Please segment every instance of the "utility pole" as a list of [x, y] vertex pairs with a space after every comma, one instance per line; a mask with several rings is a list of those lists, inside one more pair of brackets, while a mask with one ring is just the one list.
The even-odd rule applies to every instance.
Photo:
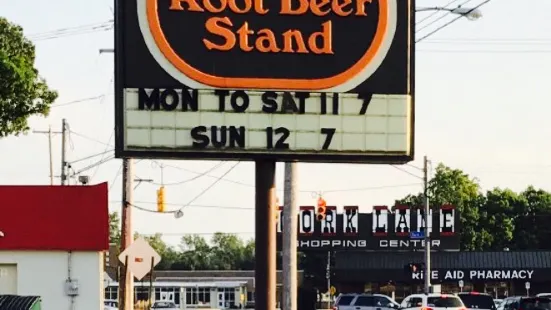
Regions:
[[424, 204], [425, 226], [425, 234], [424, 239], [425, 243], [424, 264], [425, 262], [424, 283], [424, 290], [426, 294], [430, 293], [431, 281], [430, 282], [431, 272], [431, 247], [430, 242], [431, 242], [429, 225], [431, 225], [428, 220], [429, 218], [430, 208], [428, 194], [428, 166], [429, 162], [426, 155], [424, 158], [423, 173], [424, 195]]
[[[122, 206], [121, 219], [121, 252], [131, 245], [133, 241], [131, 222], [133, 199], [133, 182], [134, 178], [133, 167], [133, 160], [128, 158], [123, 158], [122, 168], [123, 178]], [[119, 283], [119, 309], [124, 310], [134, 310], [134, 290], [133, 275], [128, 270], [126, 264], [122, 264], [121, 269]]]
[[283, 291], [283, 301], [282, 310], [297, 310], [297, 243], [298, 217], [297, 202], [298, 192], [297, 181], [298, 167], [296, 162], [285, 162], [284, 176], [285, 180], [284, 185], [284, 205], [282, 223], [283, 234], [282, 247], [283, 256], [282, 261]]
[[61, 185], [66, 185], [67, 179], [67, 174], [66, 149], [66, 144], [67, 128], [67, 124], [66, 119], [62, 119], [62, 139], [61, 160]]
[[[121, 252], [131, 245], [133, 241], [131, 221], [131, 213], [133, 202], [133, 182], [134, 178], [133, 167], [133, 160], [130, 158], [123, 158], [122, 168], [123, 178], [123, 184], [121, 222]], [[128, 272], [126, 264], [123, 264], [120, 274], [119, 285], [119, 309], [124, 310], [134, 310], [134, 288], [133, 275], [129, 272]], [[99, 54], [108, 53], [114, 53], [115, 49], [100, 49]]]
[[51, 128], [51, 126], [49, 126], [49, 130], [47, 131], [43, 131], [33, 130], [33, 133], [47, 134], [48, 136], [49, 150], [49, 161], [50, 181], [50, 185], [54, 185], [53, 156], [53, 151], [52, 142], [53, 134], [60, 134], [63, 132], [53, 132]]

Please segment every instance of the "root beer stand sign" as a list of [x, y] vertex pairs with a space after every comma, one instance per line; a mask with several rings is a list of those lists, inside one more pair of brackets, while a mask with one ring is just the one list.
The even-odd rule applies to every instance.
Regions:
[[[258, 246], [274, 242], [275, 222], [268, 207], [275, 208], [273, 193], [275, 161], [363, 163], [405, 163], [413, 160], [414, 88], [414, 0], [116, 0], [115, 19], [116, 157], [138, 158], [255, 160], [256, 164], [256, 216], [257, 234], [257, 262], [265, 262], [276, 246]], [[267, 291], [260, 286], [271, 282], [271, 268], [260, 264], [255, 271], [259, 279], [257, 292]], [[264, 304], [267, 297], [260, 294], [256, 299], [259, 310], [272, 305]]]

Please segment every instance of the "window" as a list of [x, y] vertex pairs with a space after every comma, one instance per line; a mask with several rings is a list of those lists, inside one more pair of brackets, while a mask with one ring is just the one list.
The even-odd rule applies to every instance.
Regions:
[[386, 307], [390, 304], [392, 304], [391, 300], [387, 298], [380, 296], [375, 296], [374, 298], [375, 306], [378, 307]]
[[143, 287], [139, 286], [141, 287], [135, 287], [135, 298], [137, 301], [148, 300], [149, 300], [149, 288], [147, 287]]
[[247, 294], [247, 301], [252, 302], [254, 301], [254, 292], [252, 292], [248, 291]]
[[451, 297], [445, 296], [447, 297], [428, 297], [427, 302], [428, 305], [433, 305], [434, 307], [443, 308], [463, 307], [463, 303], [462, 302], [459, 298], [455, 297]]
[[356, 300], [354, 304], [354, 306], [361, 306], [374, 307], [375, 305], [375, 298], [371, 296], [359, 296]]
[[352, 296], [347, 295], [339, 297], [337, 301], [337, 305], [343, 306], [347, 306], [351, 304], [351, 303], [355, 297], [356, 296]]
[[493, 298], [489, 295], [481, 294], [459, 294], [460, 299], [462, 300], [465, 306], [465, 307], [473, 309], [486, 309], [495, 310], [496, 308]]
[[231, 306], [235, 304], [235, 297], [234, 288], [224, 288], [224, 301], [226, 305]]
[[547, 298], [526, 298], [521, 300], [521, 306], [520, 308], [524, 310], [551, 310], [551, 299]]
[[210, 288], [206, 287], [197, 287], [193, 288], [186, 288], [186, 304], [189, 305], [205, 305], [210, 304]]
[[106, 287], [104, 293], [104, 299], [107, 300], [118, 300], [118, 287]]
[[408, 308], [413, 308], [422, 306], [422, 299], [419, 297], [411, 297], [406, 306]]

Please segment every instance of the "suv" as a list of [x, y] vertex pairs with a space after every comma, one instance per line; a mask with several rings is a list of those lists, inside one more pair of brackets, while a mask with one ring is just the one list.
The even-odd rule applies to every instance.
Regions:
[[337, 297], [333, 310], [391, 310], [399, 308], [399, 304], [386, 295], [380, 294], [342, 294]]
[[417, 294], [411, 295], [407, 297], [402, 301], [401, 308], [411, 310], [467, 310], [463, 303], [461, 299], [457, 296], [450, 294], [440, 294], [432, 293], [430, 294]]
[[551, 310], [551, 299], [546, 297], [526, 297], [516, 296], [514, 297], [509, 297], [505, 299], [500, 306], [504, 310]]
[[462, 292], [457, 294], [459, 298], [463, 301], [464, 304], [467, 309], [475, 309], [496, 310], [497, 308], [493, 298], [490, 294], [485, 293], [473, 292]]

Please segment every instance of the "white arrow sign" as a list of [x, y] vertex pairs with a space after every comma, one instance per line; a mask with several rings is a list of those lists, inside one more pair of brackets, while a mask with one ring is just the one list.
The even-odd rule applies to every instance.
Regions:
[[128, 264], [127, 267], [129, 272], [133, 273], [134, 276], [139, 280], [143, 279], [151, 270], [152, 266], [152, 258], [153, 260], [153, 267], [157, 265], [161, 261], [161, 257], [149, 244], [146, 240], [141, 237], [137, 239], [126, 249], [119, 255], [119, 259], [124, 265], [127, 260]]

